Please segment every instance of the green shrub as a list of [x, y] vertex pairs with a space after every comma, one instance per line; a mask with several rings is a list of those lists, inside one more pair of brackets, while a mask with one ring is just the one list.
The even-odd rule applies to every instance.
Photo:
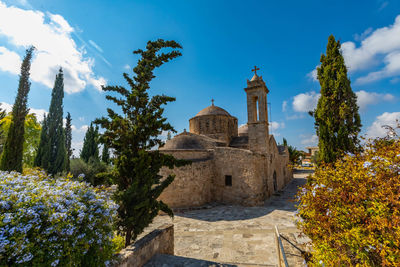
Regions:
[[25, 175], [15, 172], [0, 172], [0, 266], [12, 266], [16, 265], [31, 266], [104, 266], [106, 261], [111, 259], [115, 248], [113, 229], [113, 222], [117, 207], [114, 202], [110, 200], [111, 193], [102, 188], [93, 188], [85, 182], [72, 181], [67, 178], [55, 179], [46, 175], [43, 171], [31, 171]]
[[298, 226], [312, 241], [313, 248], [311, 265], [340, 266], [400, 266], [400, 140], [378, 139], [366, 145], [362, 154], [349, 154], [338, 160], [332, 165], [323, 165], [318, 168], [313, 176], [298, 194], [300, 201]]
[[100, 185], [108, 185], [112, 184], [107, 175], [100, 175], [109, 171], [111, 167], [105, 163], [96, 159], [90, 158], [87, 164], [84, 160], [78, 158], [74, 158], [76, 159], [71, 159], [70, 164], [70, 171], [74, 178], [81, 178], [86, 181], [95, 186]]

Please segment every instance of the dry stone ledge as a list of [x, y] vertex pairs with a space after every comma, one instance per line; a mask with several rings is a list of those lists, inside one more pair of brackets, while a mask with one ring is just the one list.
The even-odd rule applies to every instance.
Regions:
[[170, 223], [161, 226], [151, 232], [124, 249], [118, 254], [118, 263], [113, 266], [116, 267], [140, 267], [150, 260], [154, 255], [159, 254], [165, 254], [174, 255], [174, 225]]

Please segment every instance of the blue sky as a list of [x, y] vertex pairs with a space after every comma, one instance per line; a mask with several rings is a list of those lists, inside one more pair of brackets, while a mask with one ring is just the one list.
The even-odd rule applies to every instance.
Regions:
[[271, 105], [271, 129], [279, 143], [284, 136], [290, 143], [301, 149], [317, 143], [312, 119], [306, 112], [314, 108], [318, 99], [319, 85], [312, 72], [319, 63], [320, 55], [325, 52], [328, 37], [331, 33], [341, 42], [353, 89], [358, 95], [364, 135], [372, 137], [384, 134], [381, 125], [394, 123], [395, 119], [400, 117], [400, 2], [392, 0], [348, 1], [215, 1], [168, 1], [42, 0], [0, 0], [0, 102], [6, 107], [13, 103], [17, 88], [20, 62], [28, 45], [34, 44], [37, 48], [32, 64], [32, 84], [28, 102], [32, 111], [41, 114], [48, 109], [54, 79], [59, 65], [65, 69], [65, 85], [64, 112], [70, 111], [73, 119], [73, 147], [79, 152], [87, 125], [94, 119], [104, 114], [108, 105], [104, 93], [99, 90], [101, 84], [125, 85], [122, 72], [130, 73], [138, 58], [132, 51], [144, 47], [147, 41], [159, 38], [176, 40], [183, 45], [183, 56], [161, 67], [156, 73], [156, 78], [152, 83], [151, 93], [173, 95], [177, 100], [166, 107], [165, 115], [179, 133], [188, 127], [188, 120], [215, 99], [215, 104], [225, 109], [238, 119], [240, 124], [246, 123], [247, 117], [245, 92], [246, 80], [252, 77], [251, 67], [257, 65], [270, 91], [268, 101]]

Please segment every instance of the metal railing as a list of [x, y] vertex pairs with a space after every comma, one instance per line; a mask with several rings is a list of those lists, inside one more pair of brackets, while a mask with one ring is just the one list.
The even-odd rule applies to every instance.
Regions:
[[284, 249], [281, 238], [281, 236], [279, 233], [277, 226], [275, 224], [275, 232], [276, 248], [278, 256], [278, 267], [282, 267], [282, 260], [283, 262], [285, 267], [289, 267]]

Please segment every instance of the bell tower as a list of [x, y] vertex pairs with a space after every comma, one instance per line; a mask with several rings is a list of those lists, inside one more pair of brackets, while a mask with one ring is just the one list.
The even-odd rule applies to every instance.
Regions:
[[254, 75], [251, 80], [247, 80], [247, 88], [244, 89], [247, 95], [248, 128], [249, 144], [249, 149], [253, 151], [257, 151], [263, 153], [267, 153], [268, 151], [269, 136], [268, 125], [267, 99], [267, 95], [269, 91], [262, 78], [262, 76], [258, 76], [257, 73], [258, 68], [255, 66], [253, 70], [255, 74]]

